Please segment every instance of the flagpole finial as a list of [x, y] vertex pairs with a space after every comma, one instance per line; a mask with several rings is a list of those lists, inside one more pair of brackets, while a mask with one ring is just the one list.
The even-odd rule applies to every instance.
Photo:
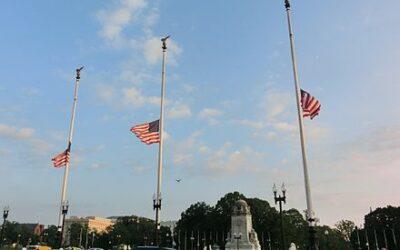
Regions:
[[80, 79], [80, 74], [81, 70], [85, 67], [83, 66], [77, 69], [76, 70], [76, 79]]
[[285, 0], [285, 7], [287, 10], [290, 9], [291, 6], [289, 0]]
[[163, 44], [162, 46], [163, 50], [166, 50], [167, 49], [166, 42], [168, 38], [169, 40], [170, 36], [171, 35], [169, 35], [165, 37], [161, 39], [161, 40]]

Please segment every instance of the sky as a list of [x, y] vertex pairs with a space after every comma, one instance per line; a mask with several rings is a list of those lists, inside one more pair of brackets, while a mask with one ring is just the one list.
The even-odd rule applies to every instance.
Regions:
[[[293, 207], [301, 211], [306, 208], [301, 156], [286, 17], [283, 1], [226, 1], [130, 0], [96, 1], [41, 1], [31, 2], [12, 1], [3, 3], [0, 19], [0, 156], [0, 206], [11, 206], [9, 220], [57, 224], [63, 169], [52, 168], [51, 158], [66, 148], [74, 85], [75, 69], [83, 65], [80, 85], [67, 196], [70, 203], [69, 215], [90, 216], [138, 215], [153, 218], [152, 197], [156, 187], [157, 145], [146, 146], [130, 133], [131, 126], [159, 119], [162, 52], [160, 38], [169, 34], [167, 64], [164, 161], [161, 220], [179, 219], [181, 212], [197, 201], [204, 201], [213, 206], [227, 192], [238, 191], [248, 196], [273, 201], [272, 184], [284, 182], [288, 188], [286, 210]], [[400, 35], [398, 31], [400, 2], [393, 0], [383, 2], [371, 0], [357, 1], [292, 1], [293, 23], [301, 87], [320, 100], [322, 107], [320, 115], [313, 120], [305, 120], [306, 144], [315, 214], [322, 224], [333, 225], [341, 219], [348, 219], [360, 224], [370, 208], [399, 204], [400, 162], [400, 70]]]

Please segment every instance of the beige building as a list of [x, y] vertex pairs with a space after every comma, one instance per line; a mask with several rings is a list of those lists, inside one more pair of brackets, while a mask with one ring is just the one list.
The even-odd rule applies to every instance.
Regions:
[[75, 223], [86, 227], [91, 231], [95, 231], [100, 233], [106, 231], [108, 227], [113, 225], [114, 223], [112, 220], [104, 218], [92, 216], [84, 217], [85, 218], [75, 216], [71, 216], [71, 217], [65, 220], [65, 229], [69, 229], [71, 225]]
[[71, 216], [70, 218], [65, 219], [64, 229], [64, 233], [63, 233], [65, 241], [69, 244], [69, 230], [72, 224], [79, 224], [85, 227], [87, 227], [89, 232], [96, 232], [101, 233], [106, 231], [108, 227], [112, 226], [114, 223], [114, 221], [104, 218], [92, 216], [84, 217]]

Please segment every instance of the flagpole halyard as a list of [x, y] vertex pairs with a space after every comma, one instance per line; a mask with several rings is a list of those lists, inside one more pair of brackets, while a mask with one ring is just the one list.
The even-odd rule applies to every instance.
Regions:
[[304, 129], [303, 120], [303, 116], [301, 104], [301, 90], [299, 86], [299, 82], [297, 64], [295, 51], [294, 38], [291, 22], [291, 6], [289, 0], [285, 0], [285, 5], [287, 16], [288, 27], [290, 42], [291, 54], [292, 64], [294, 79], [296, 98], [298, 115], [299, 128], [301, 147], [304, 177], [306, 197], [307, 209], [307, 219], [309, 227], [310, 239], [310, 249], [317, 249], [315, 237], [315, 227], [314, 229], [315, 220], [311, 196], [310, 180], [309, 175], [307, 160], [305, 141]]
[[[72, 108], [69, 133], [67, 145], [67, 153], [70, 153], [71, 149], [74, 129], [75, 116], [78, 96], [78, 92], [80, 77], [80, 73], [83, 68], [84, 67], [80, 67], [82, 68], [76, 69], [76, 78], [74, 90], [74, 95], [73, 104]], [[63, 214], [63, 205], [68, 201], [66, 200], [67, 190], [68, 179], [69, 173], [70, 161], [69, 159], [66, 163], [64, 171], [61, 194], [61, 202], [59, 216], [59, 224], [58, 222], [59, 229], [61, 232], [64, 225]], [[62, 239], [63, 235], [61, 235], [61, 241], [62, 243]]]
[[157, 187], [155, 198], [153, 201], [153, 207], [156, 213], [155, 218], [155, 242], [158, 247], [159, 241], [160, 220], [161, 200], [162, 200], [161, 195], [162, 178], [163, 162], [163, 150], [164, 118], [164, 101], [165, 95], [166, 73], [166, 61], [167, 45], [167, 41], [170, 36], [167, 36], [161, 39], [162, 43], [162, 50], [163, 54], [162, 65], [162, 72], [161, 95], [161, 105], [160, 109], [159, 132], [159, 143], [158, 164]]

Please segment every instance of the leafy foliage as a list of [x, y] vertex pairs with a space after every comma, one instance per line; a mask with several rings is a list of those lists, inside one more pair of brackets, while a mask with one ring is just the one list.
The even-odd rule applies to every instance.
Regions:
[[[198, 243], [201, 248], [205, 245], [212, 245], [216, 243], [223, 249], [225, 245], [225, 240], [230, 229], [232, 208], [235, 202], [240, 199], [246, 200], [252, 213], [253, 227], [257, 233], [261, 245], [263, 249], [268, 249], [269, 244], [274, 249], [278, 248], [280, 243], [280, 217], [279, 212], [266, 201], [258, 198], [247, 198], [242, 194], [237, 192], [227, 194], [218, 201], [213, 207], [203, 202], [199, 202], [192, 205], [181, 214], [181, 218], [177, 224], [175, 239], [177, 243], [182, 245], [182, 248], [191, 249], [192, 243], [196, 248]], [[287, 247], [291, 241], [300, 246], [307, 247], [307, 236], [308, 228], [307, 223], [299, 211], [295, 209], [290, 209], [283, 212], [283, 219], [284, 231]], [[335, 247], [329, 249], [343, 249], [345, 243], [341, 234], [337, 230], [329, 229], [329, 238], [324, 238], [330, 242], [330, 246]], [[320, 234], [321, 230], [326, 231], [318, 227], [316, 231]]]

